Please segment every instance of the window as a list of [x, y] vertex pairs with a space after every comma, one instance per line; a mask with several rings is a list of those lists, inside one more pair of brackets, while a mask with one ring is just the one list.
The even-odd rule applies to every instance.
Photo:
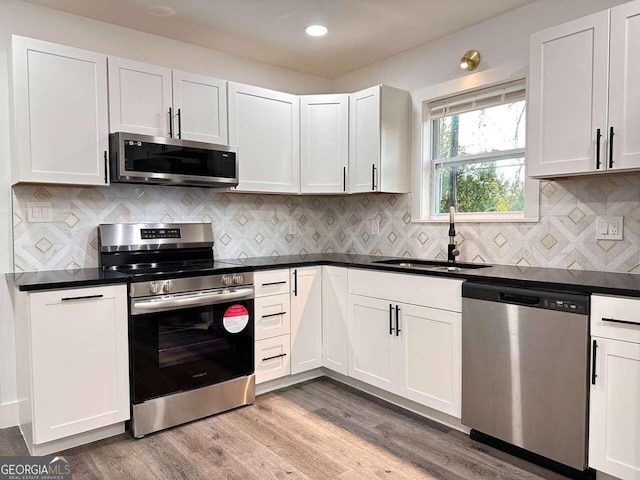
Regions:
[[431, 217], [447, 213], [450, 206], [455, 206], [457, 212], [471, 214], [508, 214], [524, 216], [525, 206], [525, 143], [526, 104], [524, 79], [428, 103], [431, 132]]

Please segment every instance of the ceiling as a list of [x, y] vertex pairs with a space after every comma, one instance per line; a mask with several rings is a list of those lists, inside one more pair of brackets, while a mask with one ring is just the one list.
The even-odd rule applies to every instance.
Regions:
[[[535, 0], [107, 0], [25, 0], [30, 2], [113, 24], [217, 50], [319, 76], [333, 78], [515, 9]], [[318, 22], [329, 27], [329, 35], [319, 38], [308, 37], [303, 32], [304, 27]], [[171, 7], [175, 12], [168, 16], [153, 15], [148, 9], [158, 5]]]

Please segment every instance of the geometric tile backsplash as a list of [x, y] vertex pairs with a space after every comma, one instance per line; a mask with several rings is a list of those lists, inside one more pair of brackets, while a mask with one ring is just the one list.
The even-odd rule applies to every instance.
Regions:
[[[447, 228], [445, 224], [411, 222], [409, 195], [369, 194], [346, 196], [296, 196], [226, 193], [202, 188], [121, 185], [93, 188], [35, 186], [18, 186], [13, 189], [14, 259], [16, 271], [49, 270], [98, 266], [96, 228], [99, 223], [130, 222], [212, 222], [215, 235], [214, 251], [217, 259], [307, 253], [335, 252], [431, 258], [446, 258]], [[540, 221], [536, 223], [465, 223], [457, 226], [462, 261], [466, 261], [640, 273], [640, 174], [560, 180], [540, 183]], [[624, 216], [624, 239], [620, 241], [595, 240], [595, 218], [603, 214]], [[53, 223], [27, 223], [27, 201], [53, 202]], [[371, 235], [370, 219], [379, 218], [379, 235]], [[295, 222], [297, 234], [290, 236], [290, 222]]]

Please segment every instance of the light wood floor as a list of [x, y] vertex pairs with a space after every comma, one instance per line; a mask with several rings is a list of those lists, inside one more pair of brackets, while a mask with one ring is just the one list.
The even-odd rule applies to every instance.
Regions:
[[[69, 450], [63, 454], [73, 456], [73, 480], [88, 479], [159, 479], [318, 479], [443, 479], [558, 480], [564, 477], [470, 440], [468, 436], [424, 419], [327, 379], [319, 379], [258, 397], [253, 405], [134, 440], [127, 434]], [[0, 455], [25, 455], [27, 451], [16, 427], [0, 431]]]

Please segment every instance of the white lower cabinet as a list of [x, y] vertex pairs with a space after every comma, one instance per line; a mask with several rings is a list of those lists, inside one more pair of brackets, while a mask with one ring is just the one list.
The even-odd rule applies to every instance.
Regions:
[[255, 343], [255, 382], [258, 384], [279, 378], [291, 374], [290, 349], [290, 335], [279, 336], [257, 341]]
[[19, 352], [21, 398], [31, 398], [31, 408], [21, 406], [20, 423], [27, 439], [32, 438], [31, 450], [38, 445], [125, 421], [130, 418], [127, 286], [120, 285], [99, 287], [39, 292], [26, 295], [22, 318], [17, 317], [21, 325], [22, 345], [30, 345], [29, 352]]
[[323, 366], [329, 369], [344, 375], [348, 375], [348, 337], [347, 312], [348, 292], [347, 288], [348, 270], [340, 267], [322, 266], [322, 336]]
[[398, 393], [398, 365], [397, 342], [393, 328], [393, 305], [389, 301], [355, 295], [349, 295], [348, 304], [348, 324], [349, 354], [348, 371], [350, 376], [374, 386], [393, 393]]
[[398, 348], [399, 348], [399, 377], [398, 394], [403, 397], [459, 418], [461, 414], [461, 313], [404, 304], [400, 306], [398, 324], [400, 328]]
[[595, 360], [595, 384], [591, 384], [590, 405], [590, 425], [589, 464], [592, 468], [624, 480], [640, 480], [640, 344], [594, 337], [592, 341], [597, 345]]
[[307, 371], [322, 366], [322, 309], [321, 266], [308, 267], [292, 269], [290, 282], [291, 288], [291, 373], [295, 374]]
[[[461, 416], [461, 281], [441, 278], [373, 272], [357, 269], [350, 269], [348, 275], [348, 375], [364, 382], [457, 418]], [[407, 303], [419, 300], [429, 306]], [[389, 298], [384, 298], [385, 291], [389, 294]], [[441, 307], [448, 306], [450, 311]]]
[[640, 480], [640, 299], [600, 295], [592, 295], [591, 303], [592, 364], [590, 393], [589, 466], [599, 471], [623, 480]]

